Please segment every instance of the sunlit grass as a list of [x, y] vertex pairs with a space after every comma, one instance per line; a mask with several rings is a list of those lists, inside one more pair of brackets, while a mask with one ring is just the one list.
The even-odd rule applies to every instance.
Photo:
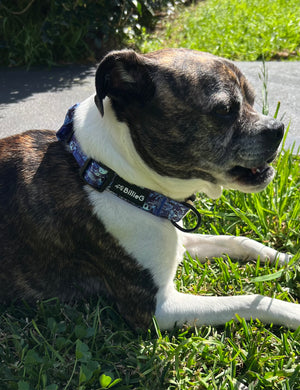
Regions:
[[296, 0], [206, 0], [197, 2], [192, 8], [182, 8], [174, 18], [168, 18], [162, 22], [161, 27], [153, 34], [144, 33], [143, 39], [140, 43], [140, 49], [145, 52], [160, 49], [164, 47], [182, 47], [204, 51], [235, 60], [250, 60], [279, 58], [300, 59], [300, 2]]

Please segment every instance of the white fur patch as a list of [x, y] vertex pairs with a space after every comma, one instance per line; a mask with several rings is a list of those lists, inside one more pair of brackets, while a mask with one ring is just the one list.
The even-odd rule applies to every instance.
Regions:
[[178, 238], [179, 232], [168, 220], [156, 217], [120, 199], [107, 191], [100, 193], [87, 185], [86, 189], [95, 214], [104, 224], [107, 230], [116, 238], [127, 253], [137, 260], [139, 264], [150, 271], [156, 284], [159, 288], [163, 288], [168, 285], [173, 284], [173, 280], [179, 260], [183, 258], [184, 249], [182, 245], [178, 245]]

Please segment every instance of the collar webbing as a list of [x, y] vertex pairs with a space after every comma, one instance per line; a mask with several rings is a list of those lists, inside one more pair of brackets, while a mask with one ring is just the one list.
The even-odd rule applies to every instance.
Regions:
[[[86, 183], [101, 192], [107, 190], [119, 197], [143, 210], [151, 213], [156, 216], [169, 219], [178, 229], [185, 231], [192, 231], [197, 229], [200, 223], [201, 218], [197, 210], [192, 206], [185, 202], [178, 202], [154, 191], [134, 185], [126, 181], [119, 176], [112, 170], [100, 162], [95, 161], [84, 154], [75, 136], [73, 129], [73, 117], [78, 103], [69, 109], [66, 115], [64, 123], [57, 133], [57, 137], [73, 155], [80, 168], [80, 175]], [[197, 217], [197, 223], [195, 227], [191, 229], [183, 229], [177, 224], [191, 209]]]

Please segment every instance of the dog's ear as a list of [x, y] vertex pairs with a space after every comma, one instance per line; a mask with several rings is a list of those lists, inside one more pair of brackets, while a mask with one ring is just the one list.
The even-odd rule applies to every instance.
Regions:
[[95, 102], [102, 116], [104, 116], [103, 99], [107, 96], [120, 104], [129, 104], [133, 102], [144, 103], [153, 96], [155, 90], [155, 86], [150, 74], [150, 61], [143, 56], [136, 53], [132, 50], [123, 50], [121, 51], [114, 51], [105, 56], [99, 65], [96, 74], [96, 91]]

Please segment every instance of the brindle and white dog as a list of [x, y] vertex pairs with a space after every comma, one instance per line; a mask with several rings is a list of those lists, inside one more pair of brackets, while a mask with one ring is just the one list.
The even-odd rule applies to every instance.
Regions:
[[[186, 251], [202, 260], [226, 254], [235, 259], [256, 259], [287, 262], [288, 256], [245, 237], [219, 236], [206, 236], [181, 232], [169, 220], [176, 207], [198, 190], [213, 198], [220, 196], [223, 187], [248, 192], [262, 191], [274, 177], [274, 169], [268, 164], [274, 159], [284, 131], [283, 126], [279, 121], [259, 114], [253, 107], [254, 93], [246, 79], [233, 63], [209, 54], [181, 49], [170, 49], [142, 55], [129, 51], [110, 52], [100, 64], [96, 74], [96, 94], [73, 108], [65, 127], [71, 123], [72, 130], [66, 140], [58, 141], [53, 131], [29, 131], [0, 141], [0, 246], [1, 250], [0, 271], [0, 301], [5, 302], [18, 299], [42, 299], [56, 296], [63, 300], [83, 298], [92, 294], [102, 294], [115, 303], [123, 316], [133, 328], [147, 328], [154, 314], [162, 329], [171, 328], [176, 324], [218, 325], [235, 318], [235, 313], [247, 319], [258, 318], [265, 323], [274, 323], [294, 328], [300, 326], [300, 305], [285, 302], [258, 295], [219, 297], [186, 295], [175, 290], [173, 281], [177, 266]], [[118, 184], [119, 190], [140, 204], [136, 205], [106, 188], [97, 189], [88, 184], [83, 171], [94, 161], [104, 165], [98, 169], [100, 178], [106, 167], [114, 171], [123, 182]], [[172, 210], [163, 218], [143, 210], [145, 197], [151, 191], [161, 194]], [[71, 140], [79, 151], [85, 163], [82, 168], [72, 153]]]

